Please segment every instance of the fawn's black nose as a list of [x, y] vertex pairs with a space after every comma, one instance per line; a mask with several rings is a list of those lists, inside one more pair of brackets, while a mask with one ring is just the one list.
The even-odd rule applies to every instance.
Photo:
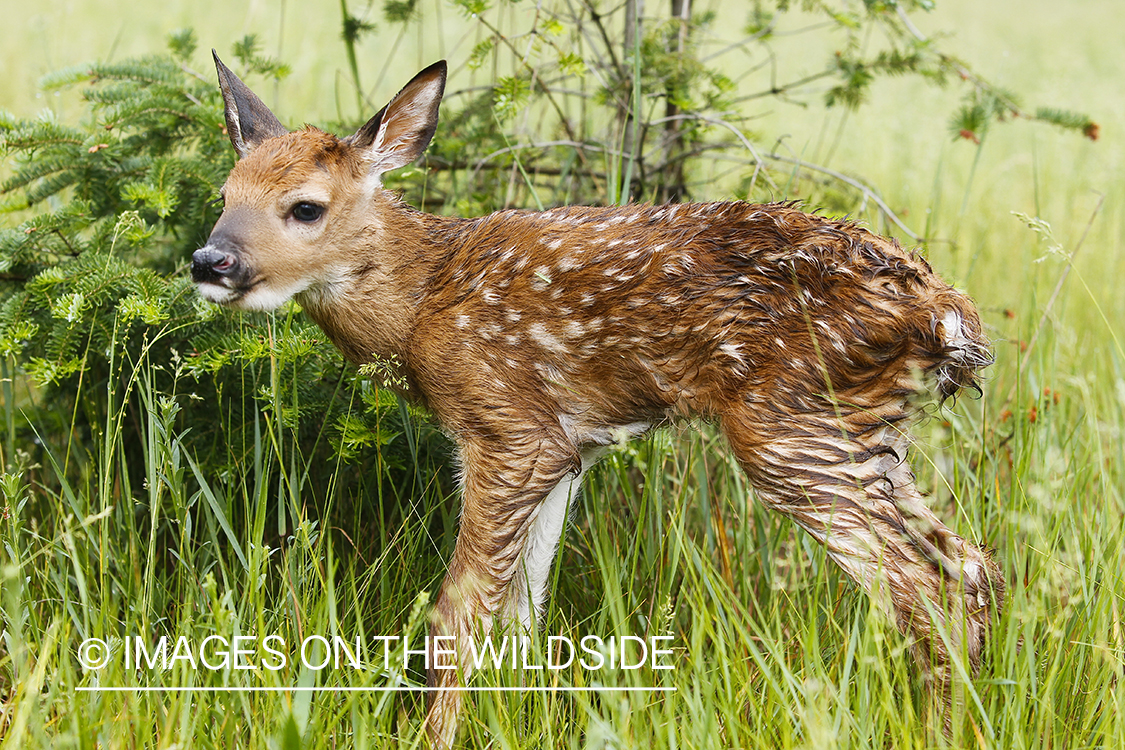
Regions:
[[193, 253], [192, 274], [193, 281], [197, 283], [216, 282], [235, 273], [238, 267], [237, 257], [232, 253], [218, 249], [209, 244]]

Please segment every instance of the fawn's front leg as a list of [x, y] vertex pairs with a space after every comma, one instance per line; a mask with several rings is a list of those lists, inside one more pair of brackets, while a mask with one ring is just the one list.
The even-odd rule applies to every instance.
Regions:
[[[463, 505], [455, 550], [435, 606], [431, 630], [428, 682], [432, 689], [425, 727], [433, 748], [450, 748], [456, 736], [462, 693], [439, 688], [453, 688], [468, 682], [472, 639], [489, 636], [495, 618], [520, 617], [527, 593], [515, 590], [511, 583], [521, 571], [528, 542], [554, 488], [569, 485], [583, 471], [580, 455], [557, 427], [554, 431], [537, 423], [500, 435], [493, 433], [486, 440], [477, 435], [459, 440], [462, 465]], [[438, 637], [448, 638], [440, 643], [440, 651], [455, 650], [456, 660], [435, 652]]]

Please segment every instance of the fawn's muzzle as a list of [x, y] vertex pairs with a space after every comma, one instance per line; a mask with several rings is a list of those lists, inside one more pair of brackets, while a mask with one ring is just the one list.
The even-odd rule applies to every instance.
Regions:
[[193, 253], [192, 274], [193, 281], [198, 284], [207, 283], [219, 283], [234, 276], [239, 270], [239, 264], [237, 256], [233, 253], [224, 251], [209, 244]]

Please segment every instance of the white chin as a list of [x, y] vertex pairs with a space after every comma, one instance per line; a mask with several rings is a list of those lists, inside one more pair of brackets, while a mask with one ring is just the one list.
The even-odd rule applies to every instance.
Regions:
[[232, 304], [238, 295], [232, 290], [224, 286], [207, 282], [196, 285], [201, 296], [206, 300], [213, 303], [227, 305]]
[[234, 307], [244, 311], [259, 311], [264, 312], [274, 310], [280, 307], [293, 296], [287, 293], [281, 293], [266, 289], [255, 289], [229, 304]]
[[245, 311], [270, 311], [279, 308], [296, 295], [304, 290], [307, 284], [298, 285], [285, 289], [277, 289], [268, 287], [263, 283], [256, 284], [246, 292], [241, 292], [219, 284], [205, 282], [197, 285], [201, 296], [208, 301]]

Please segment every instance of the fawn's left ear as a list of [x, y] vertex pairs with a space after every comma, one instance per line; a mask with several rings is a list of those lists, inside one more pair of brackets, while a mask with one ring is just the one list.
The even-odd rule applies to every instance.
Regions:
[[420, 72], [377, 114], [356, 132], [345, 140], [354, 146], [367, 152], [371, 175], [376, 177], [383, 173], [406, 165], [417, 159], [429, 144], [436, 130], [439, 106], [443, 95], [447, 74], [446, 61], [438, 61]]
[[289, 133], [264, 103], [227, 67], [220, 60], [214, 49], [213, 54], [225, 107], [225, 116], [229, 138], [240, 159], [245, 157], [257, 146], [267, 139]]

